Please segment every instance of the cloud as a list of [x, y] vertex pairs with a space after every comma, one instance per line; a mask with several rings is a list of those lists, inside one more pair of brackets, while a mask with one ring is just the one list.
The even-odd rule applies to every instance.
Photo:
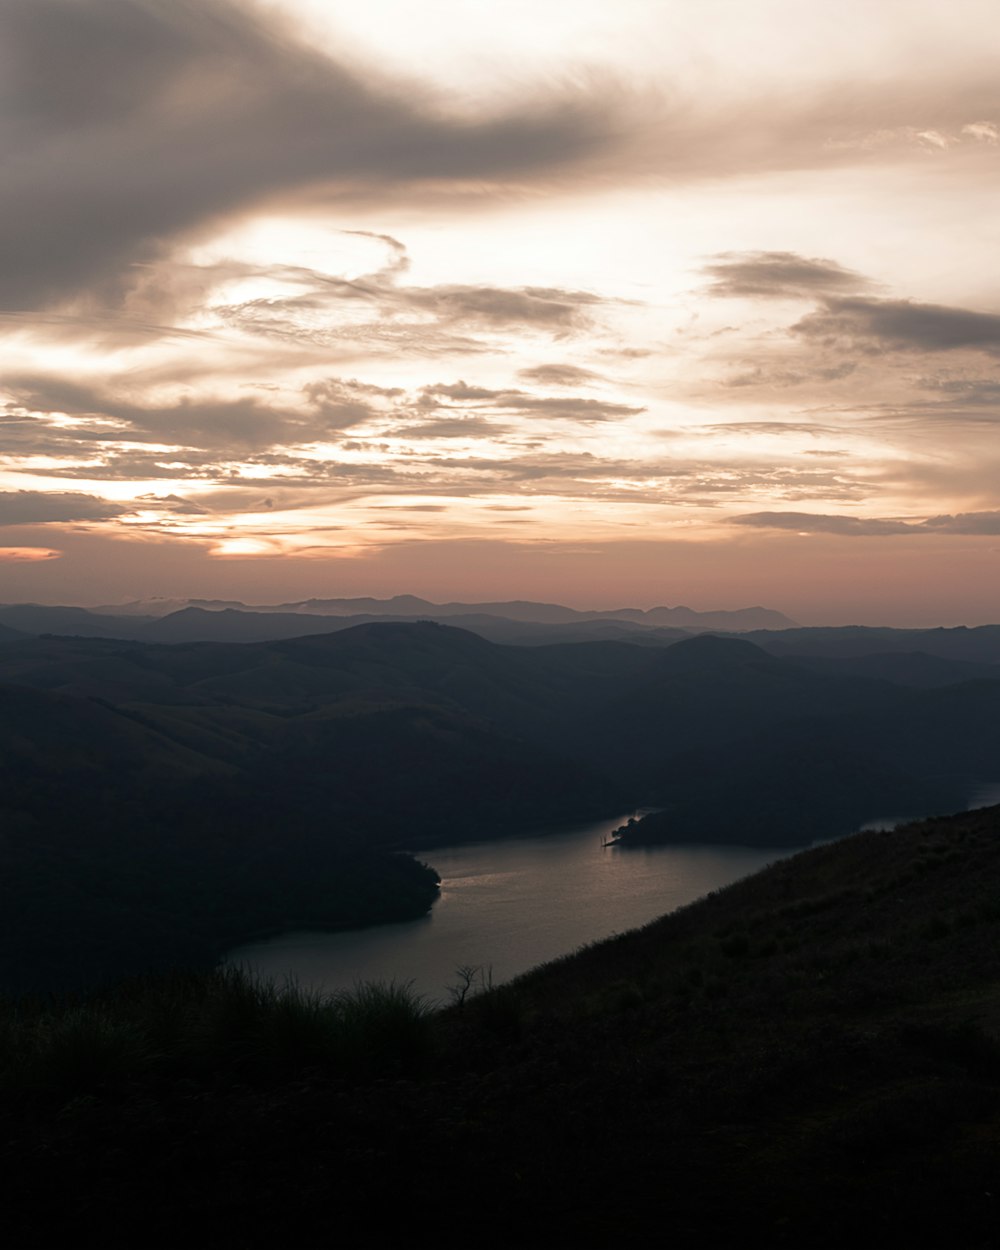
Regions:
[[[167, 513], [179, 516], [204, 516], [210, 514], [209, 510], [190, 500], [171, 494], [161, 496], [153, 494], [144, 494], [136, 497], [135, 504], [139, 507], [146, 507], [153, 508], [162, 513]], [[268, 500], [264, 500], [264, 506], [271, 506]]]
[[981, 512], [934, 516], [918, 523], [892, 519], [868, 518], [791, 512], [763, 512], [730, 517], [730, 524], [809, 533], [825, 533], [850, 536], [925, 535], [929, 533], [967, 535], [1000, 535], [1000, 511]]
[[549, 386], [578, 386], [601, 380], [600, 375], [588, 369], [566, 364], [548, 364], [520, 370], [518, 376], [522, 381]]
[[0, 8], [2, 106], [5, 119], [0, 157], [5, 172], [0, 191], [0, 301], [11, 308], [38, 308], [83, 290], [113, 298], [129, 280], [130, 267], [157, 257], [175, 237], [258, 204], [337, 190], [372, 200], [396, 185], [477, 180], [484, 184], [537, 171], [550, 172], [602, 151], [615, 141], [616, 124], [608, 118], [608, 103], [565, 91], [558, 98], [539, 93], [516, 110], [493, 116], [463, 117], [415, 87], [368, 81], [319, 50], [308, 48], [274, 17], [234, 0], [6, 0]]
[[939, 128], [931, 127], [904, 126], [884, 127], [847, 134], [827, 141], [827, 146], [833, 150], [855, 149], [868, 152], [896, 148], [911, 148], [928, 153], [941, 152], [965, 144], [996, 144], [1000, 135], [996, 121], [969, 121]]
[[539, 396], [517, 389], [494, 389], [469, 385], [463, 381], [451, 384], [439, 383], [421, 388], [425, 396], [460, 402], [482, 404], [500, 412], [527, 415], [544, 415], [552, 418], [576, 420], [586, 422], [619, 419], [645, 412], [645, 407], [574, 396]]
[[699, 427], [698, 433], [702, 435], [721, 435], [725, 437], [740, 436], [767, 436], [806, 435], [827, 438], [835, 436], [838, 431], [835, 425], [800, 421], [729, 421]]
[[499, 437], [512, 432], [512, 427], [496, 423], [482, 417], [456, 417], [428, 421], [417, 424], [401, 427], [393, 431], [394, 437], [413, 439], [460, 438], [477, 439], [485, 437]]
[[64, 554], [60, 551], [55, 549], [38, 547], [0, 547], [0, 563], [30, 563], [58, 559]]
[[[229, 400], [210, 396], [196, 399], [183, 398], [171, 404], [144, 404], [59, 378], [44, 376], [11, 378], [6, 387], [22, 408], [43, 413], [60, 413], [90, 419], [91, 423], [65, 431], [50, 429], [49, 434], [62, 448], [82, 442], [102, 442], [112, 454], [116, 443], [148, 442], [163, 443], [187, 449], [230, 450], [239, 455], [277, 445], [307, 443], [367, 420], [376, 409], [363, 397], [369, 393], [356, 385], [329, 378], [306, 387], [307, 406], [300, 410], [266, 404], [253, 396]], [[23, 425], [37, 452], [38, 430], [15, 416], [13, 428]]]
[[731, 389], [753, 388], [762, 387], [768, 389], [785, 389], [809, 383], [838, 381], [850, 376], [857, 368], [856, 362], [843, 361], [833, 366], [806, 368], [794, 370], [754, 365], [721, 379], [721, 386]]
[[729, 524], [759, 528], [790, 530], [801, 532], [818, 532], [842, 535], [880, 535], [904, 533], [913, 528], [900, 521], [859, 518], [844, 516], [791, 512], [762, 512], [729, 517]]
[[944, 515], [928, 518], [921, 527], [930, 531], [970, 535], [1000, 535], [1000, 510], [952, 515]]
[[993, 378], [958, 376], [928, 376], [920, 379], [919, 384], [926, 389], [947, 395], [949, 403], [974, 407], [984, 405], [996, 405], [1000, 400], [1000, 380]]
[[652, 168], [670, 186], [689, 185], [709, 180], [767, 176], [792, 171], [812, 173], [842, 169], [883, 169], [890, 166], [925, 166], [933, 158], [937, 177], [959, 164], [966, 170], [978, 164], [984, 180], [992, 177], [997, 100], [995, 75], [984, 60], [975, 66], [967, 60], [958, 68], [941, 66], [931, 74], [900, 70], [868, 78], [849, 71], [841, 77], [833, 61], [809, 86], [784, 79], [780, 85], [763, 85], [738, 76], [730, 89], [688, 94], [674, 88], [646, 105], [643, 123], [633, 125], [631, 139], [610, 156], [623, 178], [647, 175]]
[[[422, 355], [444, 352], [482, 351], [484, 344], [469, 335], [487, 332], [541, 332], [561, 339], [592, 329], [595, 312], [612, 302], [590, 292], [546, 288], [443, 285], [425, 288], [396, 286], [393, 272], [386, 277], [348, 282], [300, 268], [294, 278], [306, 288], [299, 294], [277, 298], [259, 298], [233, 305], [215, 304], [210, 311], [229, 327], [257, 335], [311, 345], [347, 343], [400, 347]], [[278, 277], [278, 272], [270, 269], [265, 276]]]
[[410, 260], [406, 246], [399, 240], [387, 234], [355, 229], [342, 231], [346, 235], [374, 240], [385, 245], [389, 252], [389, 261], [375, 272], [372, 276], [376, 278], [393, 280], [410, 269]]
[[[578, 75], [576, 84], [522, 88], [517, 105], [468, 107], [410, 82], [359, 69], [301, 41], [274, 3], [266, 10], [246, 0], [5, 0], [0, 7], [0, 106], [5, 120], [0, 141], [0, 303], [14, 309], [47, 307], [84, 292], [97, 303], [113, 303], [177, 242], [260, 206], [315, 209], [325, 204], [382, 205], [401, 195], [411, 204], [434, 193], [486, 202], [500, 185], [605, 187], [616, 181], [656, 176], [671, 185], [743, 174], [873, 163], [911, 152], [915, 136], [922, 148], [992, 155], [998, 136], [993, 75], [967, 73], [963, 79], [824, 82], [813, 89], [715, 93], [639, 90], [602, 74]], [[425, 296], [439, 311], [442, 299], [464, 318], [558, 320], [570, 315], [527, 287], [518, 301], [463, 286]], [[407, 260], [400, 253], [383, 273], [402, 274]]]
[[[410, 265], [404, 244], [391, 236], [358, 231], [341, 232], [375, 239], [388, 249], [389, 261], [375, 271], [349, 279], [304, 266], [284, 265], [259, 266], [231, 263], [207, 266], [200, 282], [193, 278], [177, 286], [167, 281], [151, 282], [144, 293], [144, 311], [162, 318], [167, 314], [162, 304], [186, 293], [207, 293], [215, 280], [223, 292], [228, 281], [238, 279], [280, 284], [284, 293], [231, 303], [216, 301], [209, 310], [224, 326], [250, 334], [312, 347], [338, 344], [406, 351], [423, 356], [445, 352], [480, 352], [490, 344], [476, 335], [541, 333], [560, 340], [592, 330], [599, 311], [624, 303], [589, 291], [551, 287], [442, 284], [430, 287], [408, 286], [399, 281]], [[190, 311], [177, 305], [172, 312]]]
[[0, 526], [58, 522], [93, 521], [107, 520], [121, 516], [127, 509], [93, 495], [74, 492], [50, 492], [23, 490], [8, 492], [0, 492]]
[[645, 412], [645, 407], [572, 396], [554, 397], [542, 397], [526, 395], [518, 391], [503, 392], [496, 402], [501, 408], [524, 414], [543, 415], [547, 417], [585, 422], [614, 420]]
[[[290, 488], [323, 494], [294, 508], [341, 502], [348, 496], [405, 487], [466, 495], [493, 490], [516, 473], [519, 459], [558, 424], [572, 435], [600, 423], [624, 420], [644, 411], [640, 406], [602, 399], [479, 386], [461, 380], [408, 389], [337, 377], [315, 378], [279, 402], [267, 392], [224, 399], [210, 395], [157, 402], [115, 392], [123, 381], [143, 393], [142, 377], [126, 377], [103, 388], [48, 375], [13, 376], [7, 384], [12, 400], [6, 417], [0, 414], [0, 449], [19, 470], [65, 481], [164, 482], [164, 494], [140, 496], [131, 512], [123, 508], [102, 518], [134, 525], [155, 525], [165, 518], [197, 518], [202, 503], [218, 511], [258, 508], [231, 498], [218, 506], [199, 492], [197, 505], [183, 498], [182, 481], [212, 483], [245, 499]], [[434, 440], [472, 444], [479, 456], [442, 458]], [[83, 520], [83, 496], [72, 495], [71, 501]], [[52, 519], [74, 519], [64, 507]], [[484, 477], [483, 460], [492, 465]]]
[[504, 392], [499, 390], [471, 385], [462, 380], [452, 383], [438, 383], [422, 387], [422, 393], [427, 396], [442, 397], [449, 399], [466, 401], [495, 400]]
[[995, 145], [1000, 139], [1000, 126], [994, 121], [980, 121], [978, 122], [968, 123], [962, 127], [961, 133], [979, 141]]
[[951, 351], [965, 349], [981, 350], [994, 354], [1000, 352], [1000, 315], [938, 305], [896, 300], [883, 300], [850, 297], [827, 299], [819, 310], [806, 316], [791, 328], [794, 333], [809, 341], [825, 346], [875, 352], [889, 351]]
[[591, 323], [586, 309], [605, 303], [601, 297], [589, 292], [529, 287], [508, 289], [483, 286], [442, 286], [427, 289], [411, 288], [399, 291], [400, 299], [411, 308], [429, 312], [449, 322], [481, 324], [488, 326], [536, 326], [562, 332], [584, 329]]
[[871, 286], [871, 282], [862, 275], [841, 266], [832, 260], [804, 257], [792, 252], [772, 251], [758, 251], [741, 253], [722, 253], [710, 264], [703, 267], [702, 272], [713, 280], [707, 288], [709, 294], [721, 297], [788, 299], [814, 298], [818, 295], [863, 290]]
[[335, 388], [339, 394], [351, 394], [355, 396], [365, 396], [383, 399], [396, 399], [405, 395], [405, 387], [388, 387], [364, 382], [354, 378], [330, 378], [320, 383], [307, 385], [303, 390], [314, 399], [319, 387], [327, 397], [331, 393], [330, 388]]

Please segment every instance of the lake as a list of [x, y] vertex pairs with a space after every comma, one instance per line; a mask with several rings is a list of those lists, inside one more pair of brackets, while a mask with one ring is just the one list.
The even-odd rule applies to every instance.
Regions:
[[[627, 814], [562, 831], [423, 850], [418, 855], [436, 869], [442, 878], [440, 895], [428, 915], [417, 920], [342, 932], [296, 932], [234, 949], [225, 960], [280, 983], [291, 977], [305, 987], [323, 990], [350, 988], [359, 980], [411, 981], [417, 991], [438, 1002], [449, 1002], [448, 987], [458, 983], [456, 969], [466, 964], [490, 968], [496, 984], [587, 944], [639, 926], [801, 849], [728, 846], [655, 846], [624, 849], [601, 845], [627, 818]], [[966, 806], [973, 808], [1000, 803], [1000, 782], [983, 783], [972, 789]], [[865, 823], [864, 829], [889, 828], [916, 815], [901, 815]]]
[[620, 816], [564, 831], [423, 850], [419, 855], [442, 876], [441, 894], [428, 915], [413, 921], [333, 933], [299, 931], [230, 951], [226, 962], [246, 966], [259, 975], [281, 982], [290, 977], [306, 987], [328, 991], [352, 986], [358, 980], [412, 981], [416, 991], [443, 1003], [461, 965], [491, 966], [494, 982], [507, 980], [538, 964], [571, 952], [580, 946], [644, 924], [791, 853], [788, 849], [706, 846], [661, 846], [626, 850], [602, 847], [603, 840], [628, 817]]

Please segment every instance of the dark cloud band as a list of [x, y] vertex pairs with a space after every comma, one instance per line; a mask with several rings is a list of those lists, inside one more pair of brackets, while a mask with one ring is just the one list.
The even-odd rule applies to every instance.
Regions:
[[519, 111], [473, 120], [446, 114], [427, 93], [372, 83], [302, 43], [249, 5], [224, 0], [7, 0], [0, 7], [0, 77], [5, 123], [0, 155], [5, 172], [0, 195], [0, 304], [15, 308], [37, 308], [82, 290], [107, 299], [129, 283], [129, 266], [152, 258], [177, 235], [268, 200], [311, 194], [326, 184], [371, 196], [394, 184], [504, 178], [536, 169], [555, 169], [605, 148], [612, 130], [597, 101], [535, 99]]
[[791, 512], [763, 512], [730, 517], [730, 524], [752, 527], [861, 537], [903, 535], [949, 534], [994, 536], [1000, 534], [1000, 511], [981, 512], [934, 516], [918, 523], [893, 519], [861, 518], [846, 516]]

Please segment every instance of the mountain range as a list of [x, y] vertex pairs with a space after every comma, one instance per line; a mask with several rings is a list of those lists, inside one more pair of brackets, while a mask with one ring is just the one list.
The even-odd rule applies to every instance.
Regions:
[[0, 627], [30, 634], [55, 633], [100, 637], [141, 638], [153, 641], [256, 641], [321, 632], [374, 621], [423, 620], [447, 621], [503, 641], [560, 640], [544, 628], [566, 627], [568, 638], [622, 637], [654, 629], [731, 631], [790, 628], [795, 624], [779, 612], [759, 607], [730, 611], [696, 612], [686, 607], [581, 611], [560, 605], [522, 601], [469, 604], [459, 603], [435, 604], [414, 596], [402, 595], [387, 599], [315, 599], [276, 605], [247, 605], [232, 600], [148, 600], [88, 609], [72, 606], [25, 604], [0, 605]]
[[[435, 876], [402, 852], [646, 807], [657, 809], [622, 830], [622, 848], [659, 840], [795, 846], [846, 832], [869, 820], [955, 810], [1000, 775], [1000, 671], [988, 663], [895, 650], [863, 656], [775, 656], [747, 638], [705, 633], [651, 646], [616, 640], [503, 646], [451, 625], [397, 621], [350, 626], [334, 633], [259, 642], [157, 642], [55, 635], [0, 640], [0, 810], [9, 872], [0, 888], [0, 951], [10, 954], [0, 974], [9, 983], [65, 972], [67, 944], [83, 977], [122, 962], [113, 937], [128, 914], [133, 960], [153, 962], [196, 950], [207, 953], [252, 934], [309, 924], [340, 925], [420, 914], [435, 898]], [[927, 631], [948, 650], [955, 634], [983, 655], [999, 631]], [[27, 931], [34, 934], [35, 971], [12, 956]]]
[[297, 614], [325, 616], [414, 617], [420, 619], [443, 619], [479, 615], [526, 622], [557, 624], [594, 620], [627, 620], [647, 626], [671, 626], [732, 630], [787, 627], [795, 624], [778, 611], [761, 607], [716, 611], [696, 611], [684, 606], [669, 607], [580, 610], [561, 605], [528, 601], [454, 602], [439, 604], [411, 595], [398, 595], [387, 599], [365, 598], [317, 598], [274, 605], [247, 605], [237, 601], [195, 599], [133, 601], [125, 605], [96, 607], [93, 611], [98, 614], [161, 617], [190, 606], [209, 611], [233, 610], [260, 613]]
[[686, 608], [623, 609], [603, 612], [584, 612], [557, 605], [522, 602], [436, 605], [409, 595], [386, 600], [365, 599], [309, 600], [289, 604], [248, 606], [234, 601], [157, 599], [90, 610], [78, 607], [30, 604], [0, 605], [0, 641], [47, 634], [170, 643], [207, 642], [263, 642], [335, 632], [363, 624], [439, 622], [469, 631], [494, 642], [524, 646], [574, 642], [619, 641], [659, 648], [700, 633], [734, 634], [776, 656], [796, 659], [811, 667], [883, 678], [905, 684], [938, 684], [990, 675], [990, 667], [1000, 663], [1000, 626], [907, 629], [862, 626], [801, 627], [770, 609], [752, 608], [720, 613], [696, 613]]

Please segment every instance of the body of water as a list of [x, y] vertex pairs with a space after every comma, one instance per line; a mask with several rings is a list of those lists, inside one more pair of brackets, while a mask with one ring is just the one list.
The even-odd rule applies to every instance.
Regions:
[[644, 924], [791, 853], [787, 849], [705, 846], [635, 848], [625, 851], [601, 845], [626, 817], [617, 817], [566, 831], [425, 850], [419, 853], [442, 877], [441, 895], [427, 916], [411, 921], [337, 933], [295, 932], [233, 950], [226, 959], [279, 982], [291, 977], [304, 986], [324, 990], [349, 988], [358, 980], [412, 981], [416, 990], [437, 1001], [448, 1001], [448, 987], [457, 982], [456, 969], [464, 964], [491, 967], [495, 983], [507, 980], [538, 964], [571, 952], [580, 946]]

